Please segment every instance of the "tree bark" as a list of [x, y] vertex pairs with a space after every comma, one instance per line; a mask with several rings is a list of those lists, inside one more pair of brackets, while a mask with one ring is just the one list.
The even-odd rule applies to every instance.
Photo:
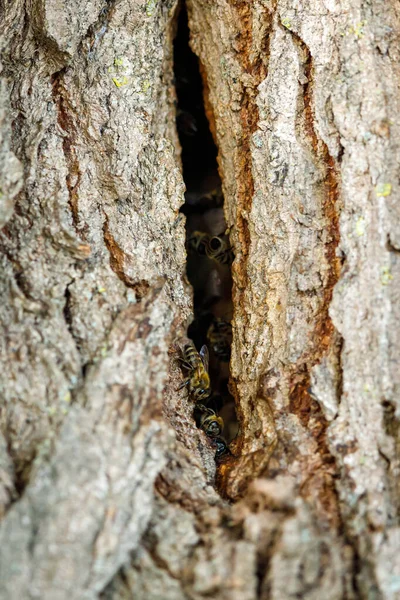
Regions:
[[192, 293], [186, 277], [185, 218], [178, 212], [185, 199], [177, 132], [172, 50], [179, 7], [176, 0], [94, 0], [89, 3], [55, 0], [17, 1], [1, 5], [0, 136], [1, 353], [0, 472], [0, 598], [177, 600], [211, 598], [222, 600], [400, 598], [399, 510], [400, 236], [398, 209], [400, 118], [400, 9], [396, 0], [187, 0], [192, 47], [200, 61], [207, 117], [217, 146], [225, 215], [235, 256], [233, 267], [233, 335], [230, 381], [240, 427], [230, 455], [215, 465], [213, 445], [195, 424], [186, 390], [177, 391], [183, 378], [176, 357], [192, 316]]

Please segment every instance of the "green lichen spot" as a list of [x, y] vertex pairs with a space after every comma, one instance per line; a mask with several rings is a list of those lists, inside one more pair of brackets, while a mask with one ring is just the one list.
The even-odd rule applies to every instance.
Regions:
[[375, 189], [376, 191], [376, 196], [379, 197], [386, 197], [390, 195], [392, 190], [392, 185], [389, 183], [381, 183], [383, 184], [378, 184]]
[[154, 13], [157, 6], [158, 0], [148, 0], [147, 4], [146, 5], [146, 12], [147, 16], [152, 16]]
[[364, 35], [364, 28], [367, 23], [367, 21], [361, 21], [352, 26], [349, 28], [348, 33], [354, 35], [357, 39], [361, 39]]
[[112, 78], [113, 83], [114, 81], [115, 86], [119, 88], [128, 84], [129, 82], [129, 81], [128, 77], [124, 76], [120, 77], [116, 77]]
[[392, 280], [393, 280], [393, 276], [390, 271], [390, 268], [386, 266], [384, 267], [382, 267], [381, 274], [381, 282], [383, 286], [389, 285]]
[[150, 88], [151, 84], [150, 81], [146, 80], [142, 83], [142, 92], [147, 93], [147, 92]]
[[286, 18], [283, 18], [281, 22], [284, 27], [288, 29], [292, 28], [291, 27], [291, 23], [290, 19]]
[[119, 67], [120, 67], [124, 66], [124, 62], [122, 57], [116, 57], [114, 60], [114, 66]]
[[98, 293], [102, 294], [106, 292], [106, 288], [104, 287], [99, 286], [97, 292], [98, 290]]
[[359, 218], [356, 223], [355, 229], [356, 231], [356, 235], [359, 237], [363, 236], [365, 232], [365, 220], [363, 217], [359, 217]]

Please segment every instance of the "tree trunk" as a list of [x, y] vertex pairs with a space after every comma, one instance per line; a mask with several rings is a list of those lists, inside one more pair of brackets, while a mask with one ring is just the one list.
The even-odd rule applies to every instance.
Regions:
[[0, 427], [0, 598], [174, 600], [212, 598], [219, 600], [400, 598], [399, 458], [400, 308], [400, 229], [398, 211], [400, 116], [400, 9], [396, 0], [187, 0], [191, 45], [200, 62], [206, 113], [217, 148], [226, 220], [235, 257], [232, 267], [233, 335], [230, 378], [240, 429], [227, 455], [215, 463], [215, 446], [192, 420], [193, 404], [184, 388], [177, 356], [192, 318], [192, 292], [186, 276], [184, 189], [177, 132], [173, 48], [179, 9], [177, 0], [94, 0], [90, 3], [56, 0], [16, 0], [1, 7], [0, 176], [2, 369]]

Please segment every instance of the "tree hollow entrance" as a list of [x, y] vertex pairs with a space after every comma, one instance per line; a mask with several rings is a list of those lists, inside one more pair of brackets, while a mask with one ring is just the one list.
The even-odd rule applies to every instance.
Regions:
[[[187, 274], [194, 291], [194, 319], [188, 329], [188, 337], [192, 339], [198, 351], [205, 345], [208, 347], [210, 359], [209, 365], [212, 393], [204, 404], [207, 411], [211, 411], [224, 420], [223, 438], [228, 444], [237, 436], [238, 428], [234, 400], [228, 388], [230, 351], [232, 338], [231, 321], [233, 314], [231, 265], [233, 257], [226, 225], [223, 206], [224, 200], [217, 165], [217, 149], [211, 133], [204, 106], [202, 81], [199, 62], [189, 46], [189, 31], [186, 7], [182, 6], [178, 19], [178, 26], [174, 46], [174, 65], [177, 99], [177, 128], [182, 151], [182, 163], [183, 175], [186, 186], [185, 203], [181, 210], [186, 217]], [[203, 406], [196, 405], [193, 413], [199, 427], [204, 420]], [[225, 449], [217, 448], [216, 456]]]

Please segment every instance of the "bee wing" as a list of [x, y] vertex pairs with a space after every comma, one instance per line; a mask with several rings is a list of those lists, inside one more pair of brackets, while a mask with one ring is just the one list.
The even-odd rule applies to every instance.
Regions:
[[208, 371], [209, 361], [209, 353], [208, 349], [206, 345], [203, 345], [201, 349], [200, 348], [200, 353], [199, 353], [203, 364], [206, 371]]

